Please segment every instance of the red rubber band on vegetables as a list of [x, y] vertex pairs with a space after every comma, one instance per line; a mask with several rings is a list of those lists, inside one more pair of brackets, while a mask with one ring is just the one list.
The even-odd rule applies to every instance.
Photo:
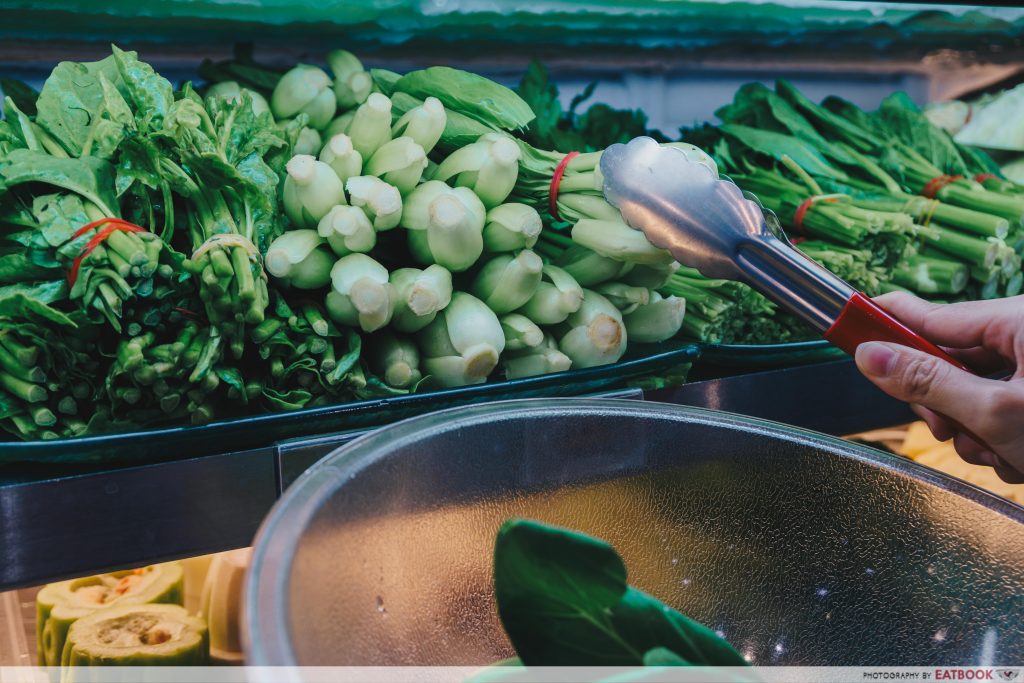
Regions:
[[996, 179], [999, 177], [992, 173], [977, 173], [973, 178], [974, 181], [980, 184], [990, 179]]
[[803, 221], [807, 212], [811, 206], [820, 201], [831, 203], [835, 203], [838, 199], [834, 197], [816, 195], [807, 198], [799, 205], [794, 214], [793, 221], [793, 227], [799, 233], [804, 234], [803, 227]]
[[553, 174], [549, 189], [549, 211], [553, 219], [557, 221], [561, 221], [558, 211], [557, 206], [558, 189], [568, 164], [580, 152], [574, 151], [565, 155], [556, 168]]
[[95, 235], [87, 242], [82, 251], [74, 260], [68, 274], [69, 287], [74, 287], [83, 260], [112, 234], [116, 232], [148, 232], [144, 228], [119, 218], [104, 218], [89, 223], [79, 229], [72, 235], [71, 239], [75, 239], [94, 229], [104, 225], [109, 224]]
[[935, 199], [938, 192], [946, 186], [965, 177], [961, 175], [941, 175], [932, 179], [925, 185], [920, 194], [930, 199]]

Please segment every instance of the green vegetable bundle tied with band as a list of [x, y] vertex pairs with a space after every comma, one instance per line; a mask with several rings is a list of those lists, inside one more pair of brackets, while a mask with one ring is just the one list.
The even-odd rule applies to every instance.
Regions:
[[934, 126], [902, 92], [886, 98], [876, 112], [869, 113], [834, 96], [817, 105], [786, 81], [779, 81], [774, 91], [755, 83], [740, 88], [732, 103], [716, 112], [724, 124], [683, 131], [685, 139], [706, 148], [741, 187], [756, 194], [765, 206], [775, 212], [800, 249], [807, 238], [813, 242], [804, 252], [870, 295], [903, 288], [924, 296], [946, 300], [1010, 295], [1019, 291], [1020, 256], [1018, 250], [1024, 230], [1021, 196], [1013, 183], [997, 177], [998, 169], [983, 153], [959, 146], [946, 132]]

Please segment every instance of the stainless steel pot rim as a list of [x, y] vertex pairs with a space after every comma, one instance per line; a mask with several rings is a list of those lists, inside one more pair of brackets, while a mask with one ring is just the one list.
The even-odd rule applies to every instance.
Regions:
[[[904, 458], [860, 444], [776, 422], [716, 410], [643, 401], [615, 399], [541, 398], [512, 400], [458, 407], [413, 417], [366, 434], [332, 452], [300, 476], [274, 506], [257, 532], [244, 598], [243, 640], [249, 666], [298, 666], [287, 634], [286, 586], [293, 554], [289, 551], [324, 502], [365, 467], [403, 444], [419, 441], [432, 432], [444, 432], [477, 424], [519, 419], [533, 415], [551, 416], [594, 415], [609, 413], [731, 428], [735, 431], [767, 435], [786, 442], [813, 447], [839, 457], [851, 458], [946, 490], [1024, 525], [1024, 508], [989, 492]], [[281, 622], [272, 625], [256, 622], [256, 613], [279, 615]]]

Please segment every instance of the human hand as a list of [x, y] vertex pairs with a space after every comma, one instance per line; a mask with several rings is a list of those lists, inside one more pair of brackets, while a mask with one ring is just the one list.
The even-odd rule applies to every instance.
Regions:
[[1024, 483], [1024, 295], [1006, 299], [936, 305], [900, 291], [876, 298], [879, 305], [920, 335], [941, 346], [973, 370], [987, 374], [1003, 371], [1013, 374], [1008, 381], [989, 379], [969, 373], [926, 353], [901, 345], [884, 342], [866, 342], [857, 347], [855, 358], [861, 372], [887, 394], [909, 403], [939, 440], [953, 439], [956, 450], [966, 462], [993, 467], [1000, 478], [1009, 483]]

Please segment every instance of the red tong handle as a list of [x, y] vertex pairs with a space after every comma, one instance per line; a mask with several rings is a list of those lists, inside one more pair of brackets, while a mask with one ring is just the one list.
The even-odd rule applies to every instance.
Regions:
[[914, 348], [944, 360], [961, 369], [971, 372], [965, 365], [894, 318], [865, 295], [856, 292], [847, 302], [838, 317], [824, 334], [825, 338], [852, 356], [859, 345], [864, 342], [877, 341], [891, 342]]
[[[838, 317], [824, 334], [825, 338], [852, 356], [861, 343], [872, 341], [891, 342], [914, 348], [937, 357], [967, 372], [975, 372], [962, 363], [894, 318], [865, 295], [856, 292], [847, 302]], [[966, 434], [983, 447], [994, 452], [985, 442], [956, 421], [941, 415], [960, 431]]]

